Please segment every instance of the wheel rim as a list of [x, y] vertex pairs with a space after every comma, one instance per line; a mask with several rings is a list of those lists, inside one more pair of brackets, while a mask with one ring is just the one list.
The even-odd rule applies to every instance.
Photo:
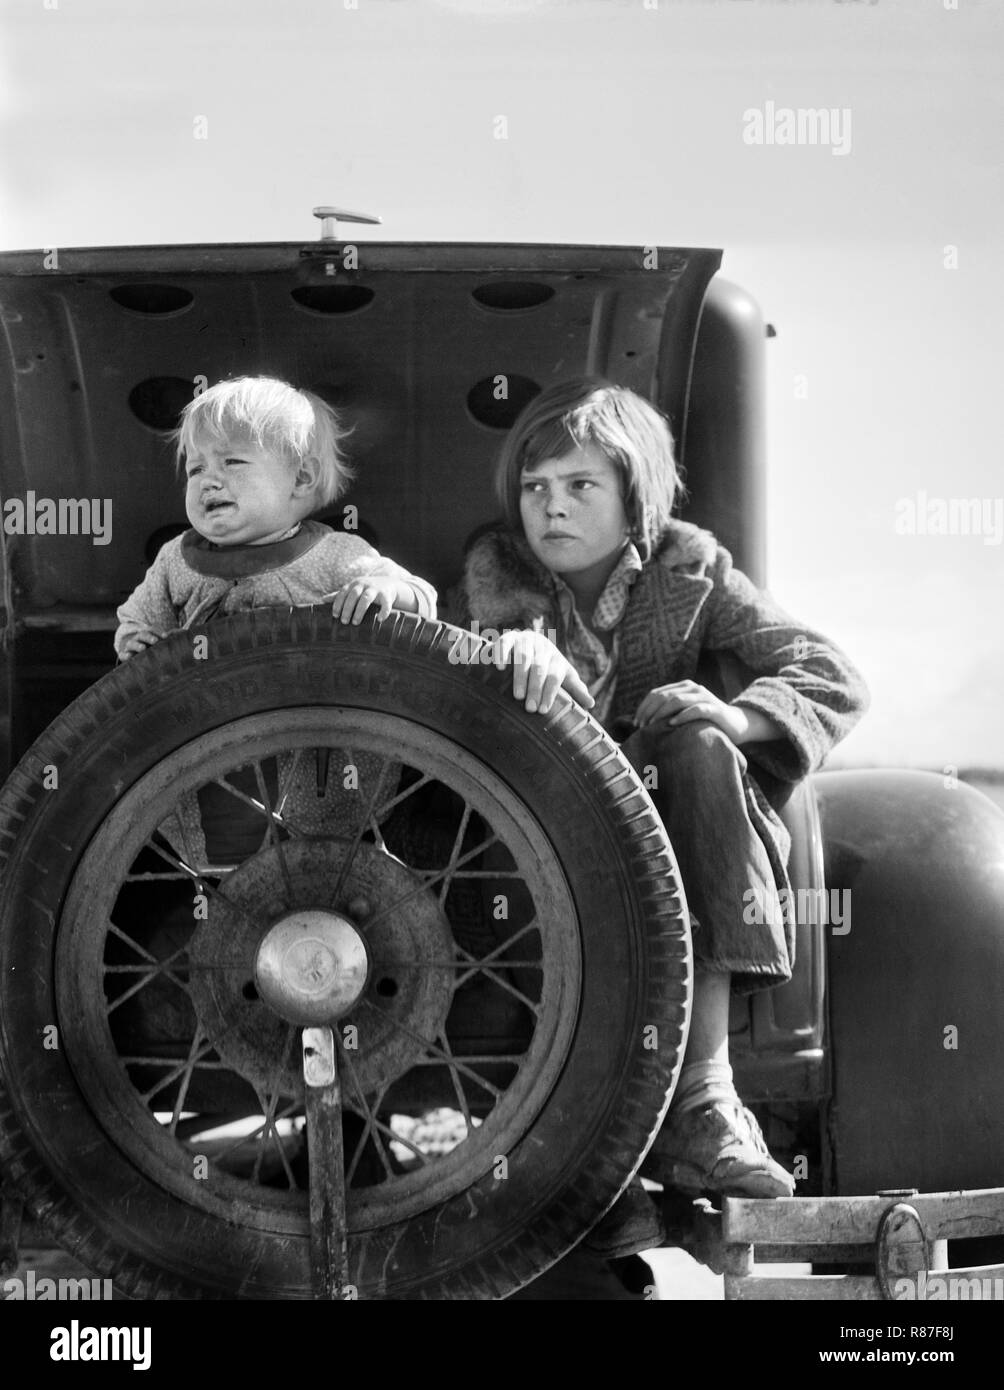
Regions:
[[[128, 790], [89, 844], [70, 887], [54, 960], [60, 1023], [79, 1084], [112, 1140], [163, 1187], [205, 1211], [230, 1218], [237, 1200], [243, 1223], [274, 1231], [302, 1232], [307, 1223], [305, 1183], [298, 1178], [294, 1140], [302, 1106], [302, 1072], [297, 1086], [297, 1029], [262, 998], [255, 964], [280, 912], [337, 913], [365, 941], [371, 958], [365, 991], [335, 1025], [346, 1106], [363, 1129], [345, 1151], [349, 1236], [405, 1220], [462, 1192], [525, 1135], [546, 1101], [574, 1035], [582, 960], [570, 890], [544, 829], [498, 775], [456, 744], [403, 718], [369, 711], [295, 708], [235, 721], [183, 746]], [[301, 835], [280, 786], [271, 794], [262, 765], [282, 754], [314, 773], [371, 763], [354, 794], [366, 809], [352, 833]], [[228, 871], [190, 861], [177, 806], [204, 785], [225, 785], [236, 807], [260, 818], [261, 846]], [[390, 853], [381, 828], [435, 782], [460, 799], [447, 863], [419, 868]], [[450, 1026], [464, 989], [509, 996], [531, 1025], [519, 1052], [456, 1054]], [[202, 1154], [199, 1143], [217, 1126], [203, 1124], [192, 1097], [211, 1072], [238, 1077], [260, 1103], [253, 1161], [237, 1145]], [[446, 1073], [465, 1136], [449, 1152], [435, 1157], [393, 1125], [394, 1105], [406, 1105], [411, 1083], [433, 1072]], [[185, 941], [180, 923], [155, 943], [129, 921], [128, 896], [139, 886], [189, 885], [207, 898], [205, 921], [193, 919]], [[480, 955], [465, 948], [456, 917], [462, 889], [481, 893], [503, 884], [508, 916], [500, 921], [501, 944]], [[186, 1048], [169, 1056], [128, 1050], [130, 1035], [116, 1023], [152, 998], [170, 1016], [169, 995]], [[229, 779], [242, 767], [251, 772], [259, 795], [242, 794]], [[394, 790], [392, 761], [414, 780], [401, 792]], [[359, 1030], [356, 1048], [346, 1045], [345, 1027]], [[143, 854], [161, 867], [135, 868]]]

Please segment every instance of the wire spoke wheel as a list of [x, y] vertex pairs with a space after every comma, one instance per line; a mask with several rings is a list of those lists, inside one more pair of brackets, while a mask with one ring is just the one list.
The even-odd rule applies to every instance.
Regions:
[[[525, 715], [493, 666], [456, 662], [457, 630], [404, 617], [347, 629], [317, 610], [266, 611], [209, 625], [212, 660], [195, 661], [189, 634], [170, 639], [106, 678], [67, 711], [24, 758], [0, 799], [5, 891], [0, 924], [4, 1030], [0, 1052], [0, 1159], [41, 1220], [95, 1269], [137, 1297], [503, 1298], [558, 1260], [607, 1209], [640, 1163], [668, 1102], [684, 1045], [691, 975], [685, 908], [672, 852], [637, 777], [595, 724], [568, 700], [546, 719]], [[307, 1077], [326, 1036], [332, 1043], [327, 1085], [304, 1084]], [[60, 768], [58, 790], [44, 789], [44, 768]]]

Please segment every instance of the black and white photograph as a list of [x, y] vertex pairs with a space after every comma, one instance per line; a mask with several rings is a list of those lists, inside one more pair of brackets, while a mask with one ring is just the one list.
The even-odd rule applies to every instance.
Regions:
[[1004, 356], [1004, 9], [988, 0], [7, 0], [0, 13], [0, 1292], [13, 1345], [38, 1369], [66, 1361], [93, 1372], [190, 1370], [185, 1329], [222, 1326], [242, 1368], [294, 1366], [258, 1344], [254, 1303], [667, 1301], [701, 1339], [769, 1337], [807, 1370], [830, 1362], [970, 1365], [1004, 1295], [1004, 490], [999, 429]]

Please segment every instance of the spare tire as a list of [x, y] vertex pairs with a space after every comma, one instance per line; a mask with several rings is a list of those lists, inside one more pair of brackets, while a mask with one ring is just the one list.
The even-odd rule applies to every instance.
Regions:
[[334, 1023], [341, 1090], [349, 1297], [496, 1300], [518, 1290], [567, 1253], [611, 1205], [638, 1167], [669, 1103], [686, 1038], [692, 981], [688, 918], [676, 865], [657, 814], [634, 771], [599, 726], [564, 694], [548, 717], [527, 714], [472, 638], [405, 614], [345, 627], [323, 609], [259, 610], [171, 636], [102, 679], [62, 713], [23, 758], [0, 795], [0, 1163], [38, 1221], [93, 1271], [133, 1298], [305, 1298], [313, 1293], [303, 1077], [295, 1025], [263, 985], [263, 952], [276, 923], [334, 922], [366, 944], [367, 978], [352, 1008]]

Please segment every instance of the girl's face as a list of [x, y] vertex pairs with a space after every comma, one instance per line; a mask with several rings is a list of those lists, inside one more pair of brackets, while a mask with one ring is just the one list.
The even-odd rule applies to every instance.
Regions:
[[268, 449], [242, 439], [220, 440], [199, 438], [186, 457], [186, 512], [193, 527], [205, 538], [220, 545], [265, 543], [283, 534], [307, 513], [309, 490], [300, 471]]
[[589, 442], [558, 458], [549, 458], [523, 470], [521, 478], [520, 512], [527, 540], [534, 554], [548, 568], [558, 575], [571, 575], [616, 561], [628, 538], [629, 526], [622, 499], [620, 474], [615, 464], [595, 445]]

